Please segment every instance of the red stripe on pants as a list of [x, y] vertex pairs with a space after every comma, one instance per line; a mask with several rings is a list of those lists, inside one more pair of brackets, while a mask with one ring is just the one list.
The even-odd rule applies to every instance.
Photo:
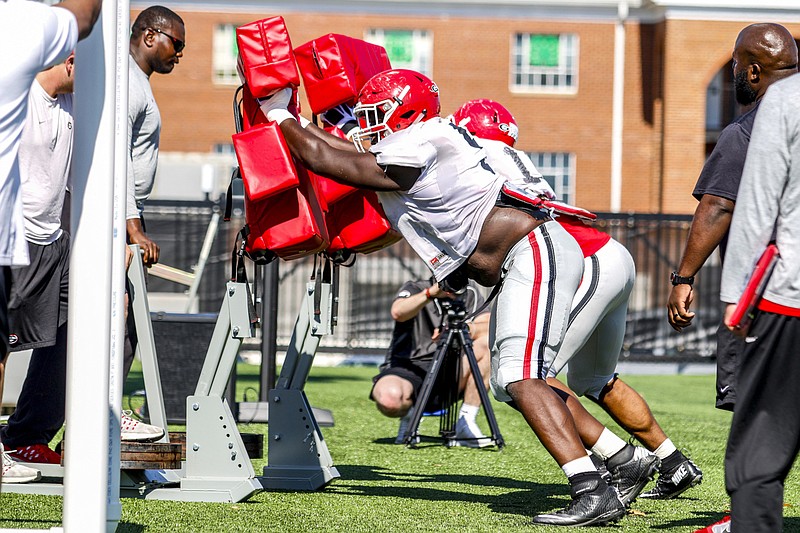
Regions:
[[533, 253], [534, 271], [534, 278], [532, 290], [528, 331], [528, 336], [526, 342], [523, 367], [523, 379], [530, 379], [531, 361], [532, 357], [533, 345], [536, 339], [536, 325], [539, 299], [540, 299], [542, 276], [542, 267], [538, 243], [532, 231], [528, 236], [528, 239]]

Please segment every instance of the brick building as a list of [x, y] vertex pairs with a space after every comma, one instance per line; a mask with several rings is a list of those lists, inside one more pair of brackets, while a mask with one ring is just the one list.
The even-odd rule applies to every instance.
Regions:
[[[332, 31], [384, 44], [395, 67], [410, 67], [430, 75], [440, 87], [444, 115], [451, 112], [467, 99], [485, 97], [500, 101], [513, 112], [521, 128], [517, 147], [528, 152], [567, 200], [593, 210], [653, 213], [691, 213], [696, 206], [689, 193], [719, 132], [738, 112], [732, 99], [730, 60], [734, 39], [743, 26], [758, 21], [780, 22], [800, 37], [800, 8], [794, 0], [765, 0], [757, 3], [744, 0], [485, 0], [354, 0], [172, 0], [165, 4], [184, 17], [188, 45], [180, 65], [170, 76], [153, 76], [152, 84], [163, 117], [162, 159], [168, 167], [189, 157], [191, 161], [230, 157], [230, 136], [233, 132], [232, 97], [236, 87], [234, 26], [273, 15], [283, 15], [295, 46]], [[133, 2], [132, 18], [148, 4]], [[169, 177], [158, 178], [162, 192]]]

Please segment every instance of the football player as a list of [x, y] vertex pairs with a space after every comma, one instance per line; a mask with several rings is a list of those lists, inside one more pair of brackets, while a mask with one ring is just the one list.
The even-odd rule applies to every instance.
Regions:
[[[660, 459], [659, 476], [655, 488], [641, 494], [641, 498], [672, 499], [702, 481], [702, 471], [676, 447], [659, 426], [645, 400], [618, 376], [616, 369], [624, 338], [628, 300], [635, 280], [635, 266], [632, 257], [625, 247], [609, 235], [587, 224], [585, 220], [592, 218], [585, 211], [558, 203], [551, 203], [558, 214], [556, 220], [578, 243], [584, 255], [583, 279], [573, 301], [568, 329], [557, 355], [547, 371], [548, 383], [579, 396], [585, 396], [601, 406], [623, 428]], [[452, 116], [453, 122], [466, 129], [477, 138], [487, 151], [489, 165], [514, 183], [547, 200], [555, 199], [556, 195], [525, 153], [514, 148], [518, 135], [518, 127], [512, 114], [500, 103], [485, 98], [466, 102]], [[568, 364], [568, 388], [555, 378]], [[607, 451], [592, 449], [593, 453], [608, 461]], [[609, 468], [613, 476], [615, 469]]]
[[[306, 120], [299, 121], [286, 109], [291, 91], [283, 89], [261, 104], [269, 120], [277, 122], [292, 153], [313, 172], [347, 184], [377, 191], [388, 218], [430, 268], [438, 282], [450, 291], [459, 291], [468, 277], [488, 287], [503, 282], [492, 317], [495, 349], [492, 373], [493, 390], [510, 398], [567, 476], [571, 487], [572, 502], [564, 509], [534, 517], [534, 523], [560, 525], [602, 524], [618, 520], [627, 512], [617, 490], [603, 480], [585, 450], [567, 402], [578, 400], [546, 384], [547, 369], [553, 364], [568, 321], [572, 300], [582, 277], [583, 255], [575, 240], [542, 209], [523, 209], [501, 193], [506, 180], [488, 166], [486, 152], [468, 132], [440, 116], [438, 87], [424, 75], [408, 70], [390, 70], [372, 77], [361, 90], [354, 111], [360, 127], [351, 135], [357, 150], [342, 145], [343, 140], [324, 135]], [[596, 421], [593, 430], [599, 435], [604, 427]], [[578, 407], [581, 417], [592, 415]]]

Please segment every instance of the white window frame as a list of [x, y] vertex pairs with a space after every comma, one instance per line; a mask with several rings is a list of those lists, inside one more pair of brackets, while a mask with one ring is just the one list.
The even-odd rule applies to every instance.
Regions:
[[[430, 30], [414, 29], [410, 30], [406, 29], [390, 28], [371, 28], [364, 31], [364, 39], [365, 41], [385, 47], [385, 37], [386, 33], [395, 31], [402, 32], [410, 32], [412, 41], [412, 60], [407, 63], [401, 63], [396, 61], [392, 61], [392, 68], [403, 68], [417, 71], [433, 79], [433, 34]], [[388, 59], [392, 60], [391, 55]]]
[[[228, 23], [223, 24], [215, 24], [212, 36], [212, 81], [214, 85], [226, 85], [239, 86], [241, 82], [236, 70], [236, 65], [238, 53], [238, 48], [236, 44], [236, 34], [235, 32], [237, 25]], [[231, 58], [230, 52], [231, 40], [233, 41], [233, 50], [237, 50]]]
[[[509, 88], [512, 93], [546, 94], [576, 94], [578, 90], [579, 58], [580, 56], [579, 35], [575, 33], [548, 34], [539, 32], [532, 33], [519, 32], [512, 34], [510, 47]], [[559, 35], [559, 55], [558, 66], [539, 66], [529, 65], [526, 59], [530, 54], [530, 39], [531, 35]], [[567, 76], [572, 77], [567, 85]]]
[[536, 167], [553, 189], [558, 199], [566, 203], [574, 203], [575, 199], [575, 189], [576, 159], [575, 154], [566, 152], [527, 152], [528, 155]]

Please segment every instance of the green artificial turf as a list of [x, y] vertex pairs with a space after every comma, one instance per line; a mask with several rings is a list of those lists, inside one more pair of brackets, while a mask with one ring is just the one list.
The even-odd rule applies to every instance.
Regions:
[[[340, 477], [317, 492], [260, 492], [245, 502], [233, 504], [191, 503], [124, 499], [119, 531], [222, 532], [258, 531], [279, 532], [314, 531], [378, 532], [435, 531], [557, 531], [561, 528], [530, 526], [533, 515], [561, 508], [570, 500], [563, 474], [518, 413], [504, 405], [494, 404], [496, 416], [507, 446], [503, 450], [450, 448], [432, 442], [414, 450], [393, 444], [398, 421], [381, 416], [368, 398], [374, 367], [313, 368], [306, 389], [311, 405], [332, 410], [336, 426], [321, 429]], [[714, 376], [625, 376], [626, 381], [637, 389], [648, 401], [657, 419], [678, 447], [684, 450], [704, 471], [704, 482], [673, 501], [635, 501], [628, 515], [615, 525], [585, 531], [663, 531], [692, 532], [724, 517], [730, 503], [724, 489], [723, 456], [731, 414], [713, 409]], [[0, 528], [48, 528], [60, 525], [62, 501], [59, 497], [5, 494], [0, 495]], [[793, 471], [786, 485], [785, 531], [800, 531], [798, 475]], [[253, 400], [258, 381], [256, 368], [240, 364], [237, 399]], [[439, 419], [425, 418], [420, 428], [423, 434], [436, 434]], [[594, 404], [586, 406], [615, 432], [624, 435]], [[265, 424], [245, 424], [239, 430], [248, 433], [267, 433]], [[253, 462], [257, 475], [266, 463], [266, 456]], [[486, 418], [480, 413], [478, 423], [487, 430]], [[129, 382], [128, 391], [137, 387]]]

